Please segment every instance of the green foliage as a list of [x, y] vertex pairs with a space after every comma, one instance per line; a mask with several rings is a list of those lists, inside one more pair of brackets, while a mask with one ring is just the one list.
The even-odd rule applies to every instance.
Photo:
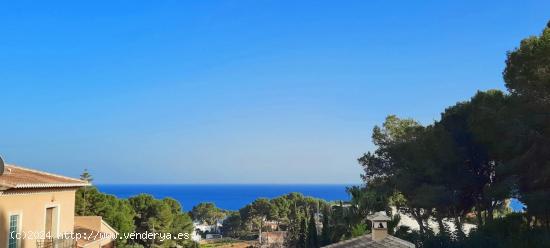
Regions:
[[533, 36], [521, 41], [520, 47], [508, 53], [506, 64], [506, 68], [503, 73], [506, 86], [512, 94], [530, 99], [535, 102], [547, 105], [550, 95], [550, 27], [546, 27], [540, 36]]
[[277, 222], [280, 230], [287, 231], [286, 242], [288, 247], [295, 247], [298, 241], [298, 235], [300, 231], [300, 220], [305, 217], [307, 222], [306, 212], [315, 212], [319, 209], [328, 207], [330, 204], [323, 200], [304, 196], [299, 193], [290, 193], [273, 199], [261, 198], [257, 199], [239, 210], [241, 226], [239, 230], [232, 229], [232, 233], [237, 233], [242, 236], [249, 236], [255, 233], [259, 233], [259, 230], [266, 231], [271, 231], [262, 224], [266, 221], [273, 221]]
[[550, 198], [550, 145], [550, 28], [548, 24], [540, 36], [533, 36], [523, 40], [518, 48], [508, 53], [504, 75], [505, 82], [514, 99], [514, 124], [515, 142], [521, 152], [511, 160], [516, 170], [518, 181], [519, 198], [527, 205], [527, 211], [535, 218], [534, 222], [542, 224], [550, 229], [550, 202], [546, 199]]
[[104, 194], [98, 191], [96, 187], [82, 187], [76, 192], [75, 209], [76, 215], [81, 216], [102, 216], [105, 221], [120, 233], [131, 232], [135, 230], [133, 223], [133, 219], [135, 215], [135, 212], [129, 204], [127, 200], [119, 199], [112, 195]]
[[[401, 119], [392, 115], [387, 117], [383, 125], [374, 127], [372, 138], [377, 150], [363, 155], [359, 160], [365, 171], [362, 177], [369, 189], [357, 188], [349, 190], [353, 198], [353, 205], [348, 212], [364, 215], [365, 211], [386, 208], [391, 204], [412, 215], [420, 226], [420, 232], [397, 228], [395, 234], [413, 241], [420, 247], [549, 247], [550, 213], [550, 115], [550, 24], [540, 35], [523, 40], [518, 48], [508, 53], [504, 79], [510, 95], [497, 90], [478, 92], [468, 101], [458, 103], [443, 112], [439, 121], [423, 126], [411, 119]], [[510, 213], [507, 205], [511, 197], [517, 197], [527, 205], [525, 216], [518, 217]], [[475, 213], [478, 229], [467, 238], [461, 228], [469, 213]], [[435, 219], [442, 231], [435, 236], [426, 223], [428, 219]], [[450, 233], [442, 220], [452, 218], [458, 228], [456, 233]], [[336, 211], [344, 221], [350, 214], [343, 211]], [[349, 229], [354, 230], [356, 223]]]
[[220, 221], [225, 217], [225, 213], [220, 209], [216, 207], [214, 203], [206, 202], [208, 203], [200, 203], [192, 208], [191, 213], [191, 215], [195, 221], [205, 222], [206, 223], [210, 225], [213, 225]]
[[[375, 127], [373, 131], [373, 140], [378, 146], [375, 152], [366, 154], [358, 160], [366, 171], [363, 177], [372, 192], [378, 196], [380, 205], [387, 205], [391, 203], [412, 215], [419, 225], [421, 233], [429, 232], [429, 227], [425, 223], [431, 216], [439, 221], [441, 230], [446, 230], [441, 219], [451, 217], [460, 228], [464, 224], [466, 214], [475, 209], [478, 213], [478, 225], [491, 220], [495, 210], [501, 208], [512, 195], [513, 184], [510, 166], [505, 162], [514, 153], [506, 152], [511, 150], [512, 142], [503, 142], [499, 139], [507, 137], [509, 129], [507, 105], [510, 98], [499, 91], [492, 90], [485, 92], [478, 92], [470, 101], [457, 104], [445, 110], [440, 121], [424, 127], [413, 121], [389, 116], [381, 127]], [[371, 206], [369, 210], [383, 206]], [[459, 227], [459, 235], [463, 235]]]
[[[174, 234], [183, 233], [193, 233], [193, 225], [190, 217], [182, 211], [181, 205], [175, 200], [170, 198], [166, 198], [162, 200], [158, 200], [147, 194], [142, 194], [129, 198], [128, 201], [136, 213], [134, 220], [136, 231], [142, 233], [147, 232], [170, 233]], [[177, 244], [182, 245], [189, 245], [190, 241], [181, 240], [175, 241], [176, 240], [162, 241], [159, 238], [154, 240], [134, 240], [139, 244], [146, 246], [153, 244], [158, 245], [163, 245], [168, 246]]]
[[547, 247], [550, 242], [550, 234], [546, 229], [538, 227], [533, 227], [528, 224], [529, 222], [525, 215], [514, 213], [502, 218], [497, 218], [481, 227], [473, 230], [467, 238], [461, 239], [446, 235], [422, 235], [415, 231], [411, 231], [405, 228], [399, 231], [395, 234], [397, 237], [411, 241], [419, 248], [437, 248], [441, 247], [458, 248], [466, 247], [479, 248], [484, 248], [488, 247], [497, 248], [538, 248]]
[[[193, 225], [190, 216], [183, 212], [180, 204], [175, 200], [170, 198], [166, 198], [162, 200], [158, 200], [149, 195], [142, 194], [128, 199], [131, 205], [133, 205], [136, 212], [135, 222], [137, 230], [152, 232], [160, 232], [176, 234], [181, 233], [193, 233]], [[175, 242], [176, 241], [166, 241], [162, 242], [154, 239], [154, 243], [166, 246], [183, 245], [189, 245], [193, 242], [183, 240]]]
[[329, 208], [325, 208], [323, 212], [323, 220], [322, 222], [323, 226], [321, 231], [320, 244], [322, 246], [326, 246], [332, 243], [332, 237], [331, 239], [332, 232], [330, 224], [330, 210]]
[[499, 218], [471, 233], [469, 238], [460, 242], [465, 247], [500, 247], [504, 248], [513, 247], [547, 247], [550, 243], [550, 234], [547, 229], [539, 227], [533, 227], [529, 225], [529, 222], [526, 216], [522, 214], [514, 213], [503, 218]]
[[329, 227], [331, 231], [331, 242], [337, 242], [343, 239], [350, 238], [351, 236], [351, 231], [352, 227], [358, 223], [360, 223], [363, 219], [356, 215], [357, 211], [356, 211], [354, 206], [344, 206], [342, 202], [340, 204], [332, 207], [330, 219], [330, 223]]
[[367, 233], [368, 229], [368, 225], [363, 223], [360, 223], [352, 227], [351, 232], [351, 236], [352, 238], [356, 237], [361, 236]]
[[80, 179], [89, 183], [91, 183], [93, 181], [93, 177], [91, 175], [88, 171], [86, 168], [80, 176]]
[[230, 212], [227, 217], [223, 222], [222, 229], [223, 236], [236, 238], [241, 238], [244, 234], [241, 228], [242, 222], [241, 217], [239, 212]]
[[310, 214], [309, 222], [307, 228], [307, 241], [306, 243], [308, 248], [316, 248], [320, 247], [320, 244], [317, 230], [315, 217], [314, 216], [313, 214]]
[[[100, 192], [94, 187], [83, 187], [76, 192], [75, 210], [77, 215], [84, 216], [102, 216], [105, 221], [120, 233], [143, 232], [156, 232], [171, 233], [174, 237], [181, 233], [192, 233], [194, 228], [191, 219], [188, 214], [184, 213], [179, 202], [171, 198], [166, 198], [162, 200], [158, 200], [149, 195], [142, 194], [128, 199], [119, 199], [112, 195], [105, 194]], [[117, 247], [149, 247], [153, 246], [168, 247], [172, 247], [179, 245], [186, 247], [195, 247], [194, 242], [187, 240], [166, 240], [162, 242], [159, 240], [148, 241], [142, 240], [123, 240], [121, 235], [121, 239], [117, 241]]]
[[306, 218], [301, 218], [299, 231], [298, 238], [296, 246], [298, 248], [307, 248], [307, 231]]
[[287, 234], [285, 240], [285, 246], [288, 247], [297, 247], [299, 242], [300, 242], [300, 236], [302, 236], [303, 235], [301, 227], [301, 223], [303, 219], [305, 219], [304, 213], [299, 207], [298, 209], [297, 203], [295, 203], [291, 205], [291, 209], [290, 213], [288, 217], [289, 221], [287, 229]]

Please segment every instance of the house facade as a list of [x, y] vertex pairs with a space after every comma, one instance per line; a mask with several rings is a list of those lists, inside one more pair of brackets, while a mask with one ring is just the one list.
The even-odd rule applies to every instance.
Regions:
[[0, 248], [18, 248], [77, 247], [75, 236], [75, 193], [78, 188], [90, 185], [85, 181], [12, 165], [6, 165], [0, 176]]

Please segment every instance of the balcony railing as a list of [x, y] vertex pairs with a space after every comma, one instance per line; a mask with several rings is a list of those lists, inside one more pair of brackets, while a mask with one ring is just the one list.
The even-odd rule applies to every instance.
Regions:
[[43, 240], [37, 240], [36, 248], [76, 248], [77, 246], [76, 241], [73, 239], [45, 239]]

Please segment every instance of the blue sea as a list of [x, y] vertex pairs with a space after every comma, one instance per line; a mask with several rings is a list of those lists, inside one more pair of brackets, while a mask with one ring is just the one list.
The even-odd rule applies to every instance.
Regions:
[[[167, 197], [171, 197], [179, 201], [185, 210], [189, 210], [194, 206], [202, 202], [213, 202], [220, 208], [228, 210], [237, 210], [256, 199], [261, 197], [272, 198], [293, 192], [298, 192], [308, 196], [324, 199], [328, 201], [348, 201], [351, 197], [346, 193], [346, 188], [353, 185], [337, 185], [333, 184], [313, 185], [299, 185], [301, 184], [289, 185], [247, 184], [242, 185], [238, 184], [232, 185], [215, 184], [195, 185], [128, 185], [97, 185], [98, 189], [105, 193], [112, 194], [120, 198], [126, 198], [143, 193], [150, 194], [157, 198], [161, 199]], [[522, 211], [524, 205], [516, 199], [512, 199], [510, 206], [516, 212]]]
[[167, 197], [171, 197], [179, 201], [185, 210], [189, 210], [194, 206], [202, 202], [211, 202], [215, 203], [217, 207], [228, 210], [237, 210], [256, 199], [261, 197], [272, 198], [293, 192], [298, 192], [308, 196], [324, 199], [328, 201], [348, 201], [351, 197], [346, 193], [346, 188], [352, 185], [339, 185], [333, 184], [325, 185], [271, 185], [263, 184], [237, 185], [208, 184], [204, 185], [96, 185], [101, 192], [112, 194], [120, 198], [126, 198], [143, 193], [150, 194], [159, 199]]

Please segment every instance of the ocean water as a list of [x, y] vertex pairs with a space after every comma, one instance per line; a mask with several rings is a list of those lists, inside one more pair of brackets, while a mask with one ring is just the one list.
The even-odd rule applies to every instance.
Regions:
[[228, 210], [237, 210], [256, 199], [261, 197], [272, 198], [293, 192], [298, 192], [308, 196], [324, 199], [328, 201], [337, 201], [341, 200], [346, 201], [350, 199], [345, 188], [352, 185], [336, 185], [332, 184], [328, 185], [269, 185], [265, 184], [245, 185], [235, 185], [207, 184], [205, 185], [96, 185], [101, 192], [112, 194], [120, 198], [126, 198], [143, 193], [151, 194], [156, 198], [172, 197], [180, 202], [185, 210], [189, 210], [194, 206], [202, 202], [213, 202], [220, 208]]
[[514, 212], [523, 212], [523, 210], [525, 207], [525, 205], [521, 202], [518, 200], [514, 198], [512, 198], [509, 206], [511, 207]]
[[[194, 206], [202, 202], [213, 202], [220, 208], [228, 210], [237, 210], [256, 199], [261, 197], [272, 198], [293, 192], [298, 192], [308, 196], [324, 199], [328, 201], [348, 201], [351, 197], [346, 193], [346, 188], [353, 185], [302, 185], [298, 184], [294, 185], [279, 185], [257, 184], [231, 185], [216, 184], [194, 185], [126, 185], [102, 185], [96, 185], [101, 192], [112, 194], [120, 198], [126, 198], [143, 193], [151, 194], [156, 198], [161, 199], [167, 197], [171, 197], [179, 201], [182, 205], [184, 209], [189, 211]], [[515, 212], [519, 212], [523, 210], [524, 205], [516, 199], [512, 199], [510, 206]]]

